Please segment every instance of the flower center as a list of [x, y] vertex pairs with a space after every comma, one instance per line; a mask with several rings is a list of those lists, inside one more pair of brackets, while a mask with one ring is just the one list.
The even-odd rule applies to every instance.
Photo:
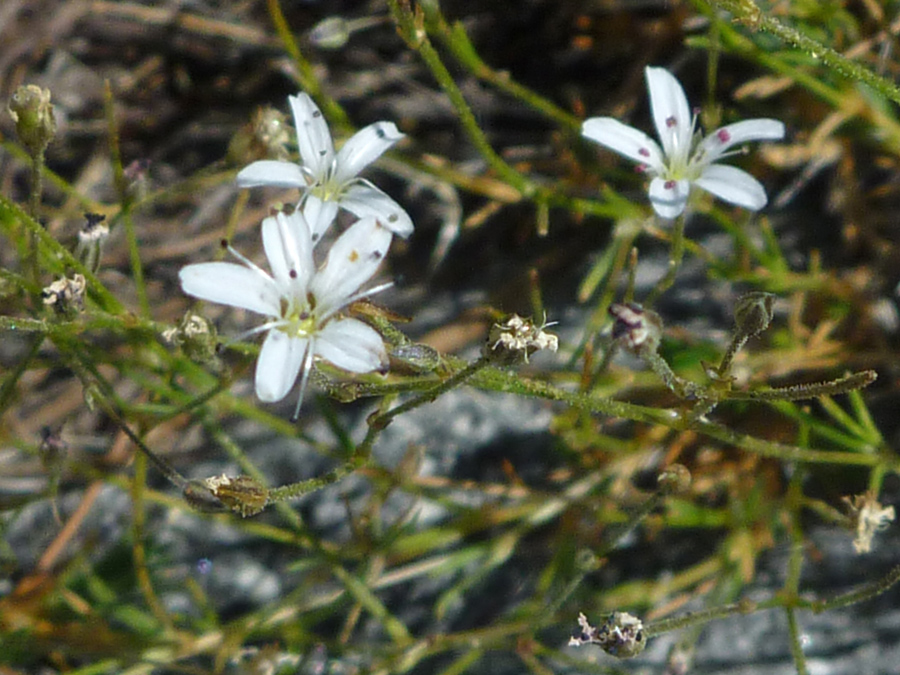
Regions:
[[282, 298], [281, 305], [281, 319], [278, 323], [277, 328], [291, 337], [296, 338], [305, 338], [317, 331], [317, 321], [315, 313], [315, 298], [309, 295], [305, 302], [296, 299]]
[[311, 186], [308, 191], [322, 201], [339, 201], [345, 187], [332, 180], [325, 182], [317, 183]]

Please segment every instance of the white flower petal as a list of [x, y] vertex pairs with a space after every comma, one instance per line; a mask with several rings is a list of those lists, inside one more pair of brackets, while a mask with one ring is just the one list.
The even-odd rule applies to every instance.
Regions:
[[360, 171], [374, 161], [395, 143], [404, 137], [393, 122], [381, 121], [372, 124], [360, 130], [349, 139], [341, 148], [337, 154], [335, 179], [338, 183], [343, 183], [359, 174]]
[[687, 99], [683, 89], [678, 80], [665, 68], [646, 67], [645, 71], [653, 118], [664, 152], [671, 162], [675, 158], [686, 157], [690, 150], [693, 131], [693, 120]]
[[292, 337], [280, 330], [274, 329], [269, 331], [260, 351], [255, 374], [255, 390], [258, 398], [264, 402], [276, 402], [281, 400], [289, 393], [297, 378], [309, 343], [308, 339]]
[[331, 201], [324, 201], [309, 192], [304, 198], [302, 204], [302, 210], [304, 218], [310, 232], [311, 238], [314, 245], [318, 242], [336, 218], [338, 210], [338, 203]]
[[288, 96], [294, 119], [299, 151], [302, 163], [318, 180], [322, 180], [332, 163], [334, 156], [333, 142], [327, 123], [318, 107], [309, 95], [301, 92], [296, 96]]
[[289, 187], [306, 188], [308, 182], [299, 166], [295, 163], [272, 160], [260, 160], [252, 163], [240, 171], [236, 177], [236, 182], [239, 187], [247, 188], [261, 186]]
[[715, 164], [708, 166], [694, 183], [699, 187], [730, 203], [755, 211], [763, 208], [767, 202], [767, 198], [764, 187], [753, 177], [745, 171], [731, 166]]
[[690, 187], [690, 182], [686, 180], [668, 180], [657, 177], [652, 180], [649, 187], [649, 197], [652, 205], [657, 214], [663, 218], [672, 219], [678, 217], [684, 210], [688, 198]]
[[661, 150], [656, 142], [644, 133], [613, 118], [607, 117], [596, 117], [585, 120], [582, 126], [582, 135], [634, 161], [648, 166], [657, 172], [663, 170], [663, 158]]
[[[290, 216], [280, 212], [263, 220], [261, 229], [264, 249], [275, 279], [285, 288], [305, 289], [315, 270], [312, 254], [312, 244], [310, 239], [309, 228], [301, 214], [297, 212]], [[305, 290], [300, 291], [305, 296]]]
[[373, 217], [379, 220], [390, 232], [406, 239], [413, 231], [414, 227], [411, 218], [401, 206], [384, 192], [365, 181], [353, 183], [345, 192], [340, 199], [340, 205], [345, 209], [360, 218]]
[[372, 328], [359, 320], [347, 318], [331, 321], [320, 331], [315, 342], [315, 354], [342, 369], [357, 373], [364, 373], [382, 369], [387, 363], [387, 356], [382, 337]]
[[278, 286], [274, 280], [261, 272], [238, 264], [222, 262], [209, 262], [188, 265], [179, 270], [179, 277], [183, 291], [187, 294], [203, 300], [240, 308], [269, 316], [277, 316], [280, 310], [280, 296]]
[[339, 309], [374, 275], [388, 251], [392, 237], [391, 233], [374, 218], [364, 218], [356, 222], [341, 235], [333, 244], [323, 265], [312, 280], [310, 286], [310, 292], [316, 297], [316, 313], [322, 318]]
[[708, 163], [714, 162], [731, 147], [752, 141], [763, 140], [781, 140], [785, 134], [785, 127], [783, 123], [777, 120], [764, 118], [747, 120], [725, 126], [710, 134], [701, 141], [694, 153], [698, 159]]

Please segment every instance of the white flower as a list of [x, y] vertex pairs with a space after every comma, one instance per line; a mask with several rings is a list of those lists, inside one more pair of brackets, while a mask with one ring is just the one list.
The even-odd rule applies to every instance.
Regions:
[[777, 140], [783, 138], [785, 131], [784, 123], [773, 119], [752, 119], [721, 127], [701, 140], [694, 134], [696, 118], [691, 114], [684, 91], [677, 79], [664, 68], [647, 67], [645, 71], [653, 118], [662, 147], [641, 131], [608, 117], [587, 119], [583, 124], [582, 135], [640, 164], [639, 169], [650, 175], [649, 197], [656, 213], [665, 218], [675, 218], [683, 212], [687, 201], [691, 183], [728, 202], [753, 210], [760, 210], [768, 202], [764, 188], [757, 180], [743, 170], [714, 163], [731, 153], [727, 151], [736, 145], [755, 140]]
[[404, 136], [392, 122], [381, 121], [367, 126], [356, 133], [335, 153], [331, 134], [321, 111], [307, 94], [301, 93], [297, 96], [289, 96], [296, 129], [301, 163], [267, 160], [254, 162], [239, 172], [235, 181], [241, 187], [270, 186], [299, 188], [303, 190], [302, 209], [310, 224], [318, 223], [320, 228], [312, 233], [314, 243], [334, 219], [340, 206], [360, 218], [375, 217], [391, 232], [405, 238], [413, 232], [413, 224], [408, 214], [389, 196], [369, 182], [356, 175]]
[[385, 286], [360, 293], [359, 288], [374, 275], [389, 247], [393, 235], [372, 216], [358, 220], [334, 242], [323, 265], [316, 270], [313, 258], [313, 245], [309, 227], [299, 212], [290, 216], [280, 213], [262, 220], [262, 239], [271, 274], [232, 251], [244, 263], [212, 262], [187, 265], [178, 273], [184, 293], [200, 299], [249, 310], [266, 316], [267, 320], [248, 334], [269, 331], [259, 354], [255, 378], [255, 392], [262, 402], [276, 402], [287, 396], [302, 368], [300, 406], [314, 358], [321, 358], [347, 371], [365, 373], [383, 368], [388, 360], [381, 336], [372, 328], [357, 319], [335, 316], [341, 309], [350, 303]]

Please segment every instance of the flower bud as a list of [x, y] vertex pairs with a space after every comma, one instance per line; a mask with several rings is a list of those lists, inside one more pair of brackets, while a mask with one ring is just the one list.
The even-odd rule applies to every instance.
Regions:
[[99, 268], [103, 245], [109, 234], [109, 227], [105, 222], [105, 215], [93, 213], [85, 213], [85, 222], [82, 228], [78, 233], [78, 241], [75, 251], [75, 255], [91, 272], [96, 272]]
[[68, 451], [68, 445], [60, 436], [58, 432], [54, 432], [50, 427], [44, 426], [41, 431], [41, 443], [39, 447], [39, 455], [41, 462], [45, 469], [55, 471], [59, 470]]
[[768, 328], [773, 318], [774, 295], [766, 292], [751, 292], [744, 295], [739, 299], [734, 311], [736, 332], [741, 338], [746, 339], [754, 337], [758, 335]]
[[675, 463], [671, 465], [662, 471], [657, 478], [657, 485], [660, 492], [665, 495], [678, 495], [686, 493], [690, 487], [692, 478], [690, 472], [684, 465]]
[[35, 155], [44, 151], [56, 132], [57, 127], [52, 104], [50, 102], [51, 95], [49, 89], [43, 89], [35, 85], [22, 85], [11, 96], [8, 103], [8, 111], [15, 123], [18, 136], [31, 153]]
[[233, 478], [224, 475], [214, 476], [201, 481], [190, 481], [183, 491], [183, 496], [193, 508], [205, 512], [229, 510], [246, 517], [260, 513], [268, 503], [268, 490], [253, 478], [244, 475]]
[[609, 313], [615, 320], [612, 331], [613, 339], [618, 341], [634, 354], [657, 351], [661, 338], [663, 325], [661, 317], [655, 312], [645, 309], [637, 303], [631, 303], [623, 304], [615, 303], [609, 306]]
[[391, 350], [390, 355], [391, 358], [400, 362], [407, 368], [416, 372], [431, 372], [435, 371], [441, 367], [442, 362], [440, 353], [434, 348], [424, 344], [418, 343], [409, 343], [411, 344], [400, 345]]
[[179, 346], [192, 361], [202, 364], [218, 364], [217, 348], [218, 344], [217, 332], [211, 321], [200, 315], [187, 311], [175, 327], [170, 328], [163, 332], [162, 336], [167, 342]]
[[290, 154], [287, 149], [291, 139], [291, 130], [285, 115], [272, 107], [263, 107], [256, 110], [250, 122], [239, 130], [234, 136], [229, 144], [228, 153], [229, 159], [236, 164], [242, 164], [261, 159], [274, 159], [284, 161], [289, 160]]
[[347, 21], [343, 18], [338, 16], [332, 16], [321, 21], [312, 28], [309, 33], [309, 39], [312, 44], [321, 49], [339, 49], [346, 45], [350, 36], [350, 28]]

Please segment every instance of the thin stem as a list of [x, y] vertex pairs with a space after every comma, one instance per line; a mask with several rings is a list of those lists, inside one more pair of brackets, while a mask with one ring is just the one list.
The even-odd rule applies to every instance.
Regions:
[[94, 392], [93, 400], [119, 427], [133, 443], [175, 487], [183, 490], [188, 482], [181, 474], [153, 452], [129, 427], [116, 408], [106, 396], [111, 391], [109, 386], [82, 356], [73, 349], [60, 348], [60, 352], [67, 353], [70, 357], [66, 363], [74, 370], [86, 392]]
[[[31, 190], [29, 202], [29, 213], [35, 221], [39, 221], [39, 211], [42, 198], [42, 191], [43, 187], [42, 176], [45, 160], [44, 149], [35, 151], [31, 159]], [[36, 233], [32, 229], [28, 238], [29, 243], [26, 267], [31, 278], [32, 284], [40, 288], [40, 268], [38, 262], [38, 241]], [[39, 291], [37, 296], [33, 298], [35, 308], [39, 306]]]
[[489, 83], [498, 89], [522, 101], [547, 117], [576, 132], [580, 132], [582, 121], [576, 117], [512, 79], [507, 72], [494, 70], [483, 61], [469, 39], [461, 22], [454, 22], [451, 27], [437, 6], [427, 10], [426, 19], [431, 30], [451, 52], [460, 64], [477, 77]]
[[764, 11], [752, 0], [707, 0], [707, 4], [714, 5], [726, 10], [752, 29], [766, 31], [793, 46], [804, 51], [814, 58], [818, 59], [832, 71], [864, 83], [874, 89], [885, 98], [900, 104], [900, 88], [890, 80], [875, 73], [859, 63], [850, 59], [836, 51], [784, 24]]
[[733, 335], [731, 340], [719, 366], [718, 365], [717, 372], [720, 378], [726, 378], [730, 372], [734, 359], [738, 352], [742, 349], [749, 339], [749, 334], [738, 332]]
[[900, 565], [893, 568], [882, 578], [859, 589], [840, 595], [808, 603], [802, 603], [816, 613], [832, 610], [858, 603], [875, 597], [885, 592], [900, 581]]
[[348, 117], [342, 107], [332, 98], [325, 94], [314, 71], [311, 63], [305, 58], [283, 13], [279, 0], [267, 0], [267, 9], [279, 38], [285, 50], [289, 55], [297, 68], [297, 76], [302, 89], [319, 102], [329, 120], [344, 128], [351, 127]]
[[696, 384], [676, 375], [667, 362], [655, 349], [646, 349], [639, 356], [647, 363], [656, 375], [662, 379], [665, 385], [680, 398], [692, 400], [699, 398], [706, 399], [706, 391]]
[[27, 230], [31, 232], [38, 242], [45, 250], [45, 254], [49, 260], [57, 261], [57, 265], [70, 269], [85, 276], [91, 293], [95, 295], [102, 308], [115, 314], [122, 310], [122, 305], [106, 288], [89, 269], [84, 266], [67, 248], [63, 246], [55, 239], [33, 218], [16, 204], [0, 194], [0, 224], [11, 224], [11, 221], [17, 221], [23, 224]]
[[387, 0], [401, 35], [410, 47], [420, 54], [434, 77], [451, 102], [469, 139], [495, 173], [511, 186], [515, 187], [525, 197], [532, 197], [537, 191], [533, 183], [506, 163], [496, 152], [490, 144], [478, 124], [469, 106], [454, 80], [431, 43], [425, 28], [425, 17], [420, 7], [415, 10], [411, 9], [408, 4], [399, 0]]
[[370, 415], [369, 426], [366, 436], [357, 446], [350, 459], [322, 476], [286, 485], [270, 490], [268, 494], [268, 503], [274, 503], [295, 498], [335, 483], [356, 470], [367, 465], [371, 458], [372, 447], [379, 434], [396, 416], [432, 401], [445, 392], [458, 386], [487, 365], [487, 359], [482, 357], [458, 371], [440, 383], [416, 397], [387, 411]]
[[728, 391], [722, 399], [733, 400], [776, 401], [781, 400], [786, 401], [803, 400], [845, 393], [863, 388], [874, 382], [877, 378], [877, 372], [870, 370], [865, 370], [827, 382], [820, 382], [753, 391]]
[[146, 455], [138, 454], [135, 459], [134, 468], [134, 474], [131, 491], [132, 503], [132, 525], [134, 569], [140, 591], [155, 617], [170, 633], [175, 629], [171, 618], [155, 593], [147, 564], [146, 548], [144, 544], [145, 524], [146, 518], [144, 497], [147, 475], [147, 462]]
[[807, 449], [766, 440], [736, 432], [720, 424], [701, 419], [693, 419], [674, 410], [653, 408], [561, 389], [540, 381], [528, 381], [495, 368], [485, 368], [472, 377], [472, 385], [487, 390], [513, 393], [559, 401], [581, 410], [653, 424], [657, 424], [679, 430], [691, 430], [722, 442], [762, 456], [777, 458], [786, 461], [862, 466], [884, 466], [894, 470], [900, 470], [900, 462], [889, 455]]
[[736, 603], [732, 603], [694, 612], [690, 612], [678, 617], [671, 618], [645, 624], [644, 630], [648, 638], [672, 631], [703, 624], [717, 619], [721, 619], [740, 614], [748, 614], [763, 609], [769, 608], [774, 601], [758, 604], [744, 600]]
[[785, 610], [788, 622], [790, 641], [790, 649], [798, 675], [808, 675], [808, 671], [803, 651], [802, 640], [795, 610], [791, 607], [787, 607]]
[[686, 213], [682, 213], [675, 220], [672, 231], [670, 243], [670, 257], [667, 272], [651, 291], [642, 304], [648, 308], [666, 291], [673, 285], [682, 262], [685, 247], [684, 232], [686, 217]]
[[125, 229], [132, 274], [139, 305], [143, 316], [150, 316], [150, 309], [140, 252], [135, 226], [131, 215], [132, 199], [129, 193], [130, 187], [124, 173], [119, 142], [118, 127], [115, 116], [115, 104], [110, 82], [105, 80], [104, 101], [109, 141], [109, 147], [116, 185], [121, 209], [120, 216]]
[[383, 429], [397, 416], [433, 401], [441, 395], [458, 386], [489, 364], [489, 359], [483, 356], [444, 380], [436, 386], [424, 392], [420, 395], [401, 404], [385, 412], [372, 417], [370, 424], [374, 429]]

